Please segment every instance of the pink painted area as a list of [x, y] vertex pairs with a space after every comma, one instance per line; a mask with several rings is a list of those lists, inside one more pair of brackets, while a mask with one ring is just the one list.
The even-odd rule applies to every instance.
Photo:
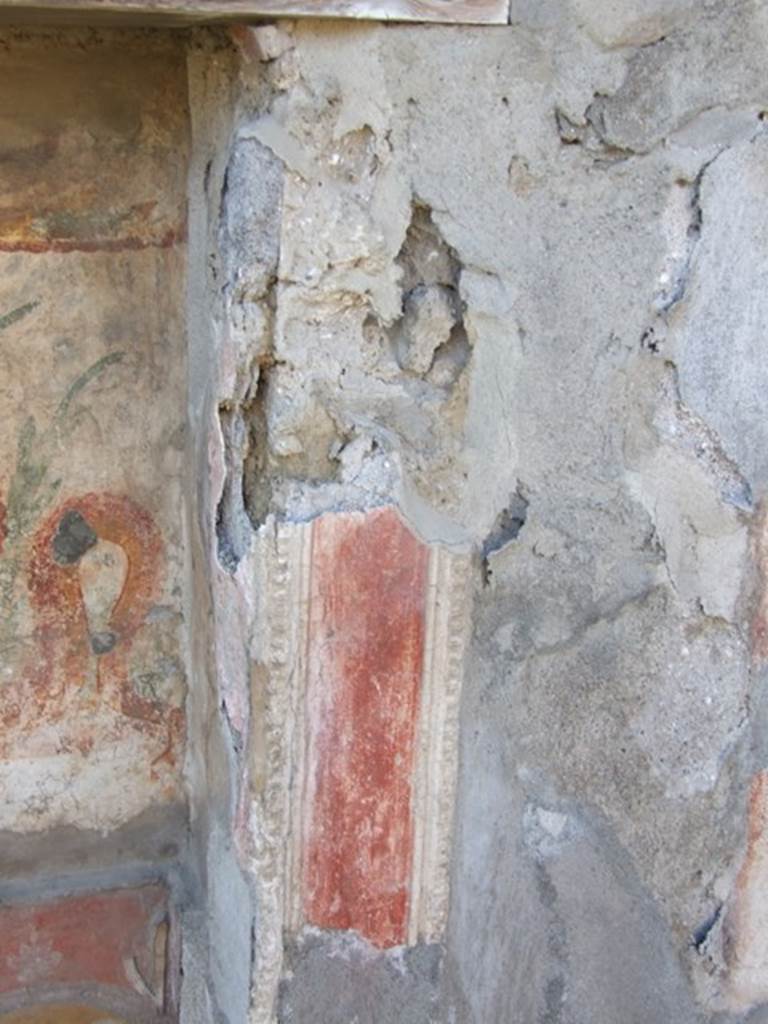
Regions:
[[728, 970], [726, 990], [730, 1008], [743, 1010], [768, 1000], [768, 771], [759, 771], [753, 778], [748, 795], [746, 848], [725, 915], [724, 928], [724, 945]]
[[155, 1004], [162, 1006], [165, 999], [166, 950], [159, 947], [158, 934], [163, 942], [169, 916], [166, 891], [160, 886], [146, 886], [141, 888], [118, 890], [75, 896], [36, 905], [6, 905], [0, 909], [0, 994], [28, 990], [32, 992], [63, 985], [87, 986], [100, 985], [151, 995]]
[[303, 898], [306, 921], [322, 928], [354, 929], [379, 948], [406, 942], [413, 843], [411, 812], [416, 729], [424, 649], [428, 548], [412, 535], [392, 508], [368, 512], [324, 516], [313, 527], [307, 682], [308, 733], [307, 746], [307, 804], [303, 875]]

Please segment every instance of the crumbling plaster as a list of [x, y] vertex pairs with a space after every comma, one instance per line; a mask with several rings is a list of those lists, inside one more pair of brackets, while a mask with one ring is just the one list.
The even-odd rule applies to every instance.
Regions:
[[[765, 386], [765, 217], [768, 14], [758, 0], [511, 1], [508, 27], [406, 26], [320, 22], [135, 35], [111, 70], [126, 83], [145, 58], [145, 101], [115, 111], [117, 146], [184, 108], [180, 55], [185, 52], [189, 113], [153, 135], [134, 166], [123, 219], [5, 217], [0, 232], [23, 252], [3, 253], [9, 288], [25, 292], [7, 323], [46, 358], [60, 322], [33, 295], [30, 256], [67, 287], [56, 315], [72, 327], [55, 352], [60, 364], [78, 353], [86, 369], [128, 330], [140, 340], [115, 385], [89, 375], [78, 437], [73, 494], [112, 475], [151, 508], [171, 552], [153, 656], [166, 644], [183, 670], [168, 697], [176, 708], [186, 676], [184, 787], [191, 803], [189, 851], [177, 761], [164, 791], [129, 786], [116, 801], [107, 785], [67, 816], [52, 798], [45, 820], [6, 800], [5, 870], [17, 892], [64, 872], [47, 895], [67, 893], [78, 870], [102, 887], [159, 877], [170, 882], [182, 940], [181, 1020], [187, 1024], [279, 1021], [602, 1024], [743, 1024], [768, 1019], [764, 680], [768, 629]], [[303, 924], [284, 850], [297, 840], [290, 813], [298, 778], [291, 740], [302, 710], [291, 704], [300, 620], [298, 541], [327, 516], [354, 523], [390, 505], [437, 562], [458, 567], [443, 643], [432, 692], [451, 679], [462, 703], [426, 808], [440, 802], [450, 890], [448, 918], [382, 950], [357, 935]], [[14, 360], [2, 383], [19, 409], [60, 416], [59, 378], [44, 371], [36, 394]], [[13, 45], [80, 53], [127, 38], [114, 31], [15, 34]], [[65, 151], [76, 186], [93, 177], [87, 131], [73, 118]], [[186, 286], [187, 431], [182, 466], [180, 302]], [[79, 254], [76, 233], [117, 232], [125, 251]], [[114, 179], [106, 174], [88, 195], [111, 208]], [[56, 823], [56, 849], [41, 849], [33, 833]], [[0, 447], [12, 467], [20, 448], [9, 434]], [[187, 215], [178, 204], [188, 152]], [[159, 191], [152, 208], [137, 193], [150, 184]], [[41, 256], [39, 235], [59, 241]], [[89, 97], [83, 120], [101, 115]]]
[[[763, 220], [757, 200], [765, 191], [765, 8], [752, 3], [513, 4], [509, 29], [288, 24], [236, 34], [240, 92], [224, 167], [209, 177], [207, 245], [216, 242], [211, 356], [218, 369], [208, 394], [201, 454], [212, 480], [204, 508], [216, 609], [215, 646], [239, 860], [256, 898], [254, 1020], [269, 1019], [274, 992], [259, 986], [259, 968], [279, 962], [281, 942], [259, 931], [275, 868], [259, 841], [266, 806], [248, 790], [247, 722], [254, 670], [261, 660], [255, 535], [330, 510], [394, 501], [420, 536], [475, 555], [473, 642], [466, 665], [450, 923], [436, 960], [397, 959], [318, 933], [290, 946], [278, 1006], [281, 1020], [300, 1020], [321, 1004], [325, 1020], [553, 1021], [736, 1021], [763, 995], [739, 991], [733, 908], [746, 897], [736, 884], [746, 840], [746, 799], [751, 776], [763, 765], [762, 652], [752, 642], [762, 561], [760, 505], [763, 497]], [[409, 1008], [385, 981], [389, 962], [414, 996]], [[191, 82], [210, 73], [209, 61], [194, 59]], [[251, 704], [251, 729], [258, 731], [260, 706]]]

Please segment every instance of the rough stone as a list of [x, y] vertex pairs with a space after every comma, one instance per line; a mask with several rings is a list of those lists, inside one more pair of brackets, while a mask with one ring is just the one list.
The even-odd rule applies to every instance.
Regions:
[[[759, 733], [754, 607], [756, 510], [761, 499], [759, 419], [753, 408], [761, 373], [741, 309], [757, 324], [762, 292], [752, 285], [746, 306], [740, 289], [759, 272], [759, 257], [741, 274], [724, 273], [729, 251], [759, 252], [759, 229], [739, 215], [729, 221], [730, 247], [719, 247], [727, 206], [746, 211], [758, 164], [764, 86], [759, 72], [764, 20], [756, 6], [671, 4], [513, 5], [512, 27], [499, 31], [296, 25], [290, 75], [273, 70], [274, 97], [261, 96], [252, 132], [284, 168], [268, 381], [256, 420], [264, 445], [253, 523], [312, 520], [333, 510], [363, 509], [394, 500], [422, 538], [476, 553], [473, 644], [466, 664], [450, 919], [442, 938], [442, 967], [413, 1019], [464, 1021], [730, 1020], [729, 963], [718, 938], [741, 863], [746, 790], [757, 766], [752, 735]], [[289, 942], [277, 1013], [298, 1020], [318, 1007], [368, 1020], [367, 969], [333, 943], [359, 943], [324, 931]], [[259, 849], [274, 787], [262, 767], [252, 823]], [[277, 917], [279, 862], [262, 857], [261, 902]], [[741, 329], [738, 366], [711, 332], [727, 320]], [[380, 990], [379, 1020], [400, 1014], [399, 993]], [[259, 669], [256, 708], [269, 707], [268, 680]], [[734, 172], [743, 183], [728, 201], [718, 182]], [[425, 983], [405, 959], [403, 992]], [[269, 731], [257, 741], [262, 766], [270, 763]], [[257, 628], [251, 651], [259, 659], [269, 636]], [[714, 50], [722, 54], [721, 73], [705, 70]], [[721, 366], [728, 393], [711, 385]]]
[[440, 969], [441, 949], [438, 945], [417, 946], [388, 953], [379, 953], [348, 932], [330, 934], [310, 929], [293, 942], [287, 952], [288, 971], [280, 992], [277, 1019], [282, 1024], [318, 1019], [331, 1024], [345, 1024], [352, 1019], [364, 1024], [394, 1024], [399, 1021], [405, 1024], [437, 1024], [441, 1019], [435, 996]]

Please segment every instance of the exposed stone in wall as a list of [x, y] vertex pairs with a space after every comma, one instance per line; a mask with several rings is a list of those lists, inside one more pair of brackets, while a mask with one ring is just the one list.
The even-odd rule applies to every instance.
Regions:
[[[753, 350], [762, 313], [760, 219], [747, 213], [758, 183], [766, 95], [759, 69], [766, 28], [757, 7], [724, 3], [594, 7], [520, 3], [506, 31], [299, 25], [277, 27], [267, 49], [239, 34], [245, 76], [266, 86], [239, 124], [254, 183], [281, 171], [278, 255], [255, 317], [237, 413], [243, 426], [220, 471], [238, 495], [237, 560], [220, 559], [238, 593], [254, 661], [263, 663], [266, 637], [257, 623], [296, 614], [300, 597], [278, 606], [248, 581], [267, 579], [251, 553], [299, 521], [394, 503], [424, 542], [458, 548], [474, 560], [473, 642], [464, 674], [460, 771], [447, 931], [403, 954], [373, 951], [359, 922], [342, 935], [308, 930], [288, 943], [278, 1003], [256, 986], [256, 1019], [306, 1020], [312, 1006], [328, 1007], [328, 1019], [479, 1021], [738, 1020], [761, 1000], [759, 924], [759, 852], [742, 866], [748, 791], [765, 758], [754, 608], [759, 589], [753, 542], [761, 499], [760, 361]], [[269, 799], [285, 799], [297, 776], [262, 792], [269, 749], [258, 722], [269, 706], [269, 665], [249, 676], [244, 663], [227, 681], [227, 706], [251, 707], [252, 742], [250, 836], [258, 851]], [[276, 907], [291, 870], [256, 855], [251, 865], [257, 903]], [[257, 927], [256, 978], [284, 955]], [[381, 1000], [372, 1012], [366, 986], [381, 984]], [[402, 969], [402, 990], [379, 980]], [[412, 1011], [397, 1002], [402, 991], [414, 992]], [[705, 69], [713, 52], [721, 55], [717, 75]], [[429, 972], [410, 965], [431, 956]]]
[[[9, 914], [152, 888], [163, 911], [137, 933], [116, 987], [145, 1003], [110, 1004], [110, 1013], [197, 1021], [382, 1021], [739, 1024], [768, 1013], [765, 912], [766, 655], [764, 333], [765, 12], [752, 2], [513, 3], [509, 28], [297, 24], [136, 37], [6, 35], [9, 89], [19, 99], [5, 136], [10, 187], [0, 200], [5, 302], [0, 308], [0, 355], [13, 428], [0, 443], [0, 589], [3, 668], [11, 667], [0, 746], [12, 796], [0, 810]], [[80, 972], [90, 998], [54, 988], [64, 953], [45, 962], [44, 999], [9, 1009], [8, 1021], [89, 1020], [104, 977]], [[63, 84], [50, 112], [21, 72], [45, 54]], [[188, 459], [180, 454], [184, 392], [179, 320], [186, 259]], [[166, 916], [183, 985], [152, 974]], [[184, 788], [189, 788], [192, 844], [184, 847]], [[114, 87], [100, 91], [88, 82], [108, 65]], [[0, 948], [0, 978], [20, 950]], [[85, 865], [92, 888], [68, 878]], [[94, 64], [71, 57], [75, 42]]]

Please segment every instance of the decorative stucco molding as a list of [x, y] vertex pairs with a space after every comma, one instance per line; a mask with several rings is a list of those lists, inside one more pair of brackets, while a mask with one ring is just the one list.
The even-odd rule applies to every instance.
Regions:
[[252, 760], [254, 872], [258, 893], [259, 954], [252, 1020], [257, 1024], [271, 1020], [281, 970], [283, 938], [307, 925], [354, 930], [379, 948], [439, 939], [446, 924], [449, 898], [449, 866], [458, 751], [458, 714], [468, 622], [469, 558], [419, 541], [391, 507], [328, 515], [305, 524], [269, 524], [259, 536], [260, 643], [263, 661], [255, 677], [254, 706], [263, 723], [255, 722]]

